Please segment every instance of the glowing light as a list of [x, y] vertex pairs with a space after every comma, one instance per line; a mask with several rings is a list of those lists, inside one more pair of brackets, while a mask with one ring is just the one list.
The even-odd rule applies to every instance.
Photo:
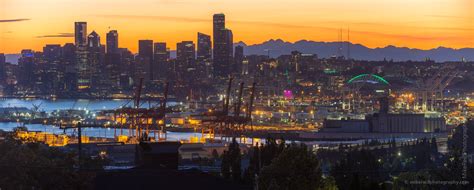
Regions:
[[375, 78], [376, 80], [381, 82], [387, 85], [389, 85], [389, 82], [387, 80], [380, 76], [373, 74], [361, 74], [359, 75], [358, 75], [350, 79], [347, 83], [351, 83], [366, 76]]
[[286, 99], [292, 99], [293, 98], [293, 94], [291, 90], [284, 90], [283, 94]]

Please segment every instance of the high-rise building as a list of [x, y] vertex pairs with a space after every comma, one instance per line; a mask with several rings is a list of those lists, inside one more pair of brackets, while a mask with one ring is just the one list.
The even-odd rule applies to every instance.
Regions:
[[201, 33], [198, 32], [198, 37], [197, 42], [198, 40], [197, 47], [197, 60], [199, 64], [203, 63], [210, 60], [212, 57], [212, 47], [211, 40], [210, 36], [205, 34]]
[[122, 55], [118, 45], [118, 34], [117, 30], [110, 30], [106, 35], [106, 53], [104, 59], [104, 65], [102, 68], [102, 73], [104, 76], [100, 79], [98, 84], [99, 88], [102, 88], [104, 92], [110, 91], [110, 87], [117, 89], [120, 86], [119, 81], [120, 75], [123, 71], [128, 69], [122, 67]]
[[153, 41], [151, 40], [139, 40], [139, 52], [138, 54], [140, 63], [142, 68], [142, 73], [146, 76], [140, 76], [142, 77], [146, 80], [152, 80], [154, 79], [153, 72]]
[[235, 47], [234, 58], [234, 71], [238, 73], [242, 71], [242, 66], [244, 58], [244, 47], [240, 45], [239, 45]]
[[66, 65], [71, 65], [75, 62], [75, 58], [76, 48], [74, 44], [72, 43], [67, 43], [62, 47], [61, 51], [63, 60], [64, 61]]
[[21, 88], [25, 90], [30, 89], [34, 86], [35, 78], [35, 72], [34, 53], [31, 49], [26, 49], [21, 51], [21, 57], [20, 57], [18, 62], [19, 72], [17, 76], [18, 84]]
[[199, 74], [204, 77], [207, 78], [211, 78], [212, 76], [212, 50], [211, 37], [208, 35], [202, 33], [198, 33], [197, 54], [197, 59]]
[[44, 47], [43, 48], [43, 55], [46, 61], [50, 62], [57, 61], [61, 58], [61, 46], [57, 44], [48, 44]]
[[105, 91], [109, 90], [110, 92], [110, 87], [115, 88], [119, 86], [119, 77], [122, 71], [123, 70], [127, 70], [127, 68], [122, 68], [121, 59], [121, 54], [119, 53], [106, 53], [104, 59], [104, 67], [102, 67], [102, 74], [104, 75], [99, 82], [99, 86], [103, 88], [104, 88]]
[[242, 62], [241, 76], [242, 75], [248, 75], [249, 73], [249, 60], [245, 58]]
[[225, 29], [225, 15], [221, 13], [219, 14], [214, 14], [213, 17], [213, 27], [214, 43], [216, 39], [216, 35], [220, 30]]
[[290, 66], [289, 70], [292, 72], [300, 73], [298, 72], [300, 72], [301, 62], [301, 54], [302, 56], [301, 52], [296, 51], [292, 51], [291, 53]]
[[75, 45], [78, 46], [86, 46], [87, 44], [87, 22], [75, 22]]
[[0, 64], [5, 64], [6, 62], [6, 58], [5, 54], [1, 53], [0, 54]]
[[90, 85], [93, 90], [96, 91], [100, 85], [101, 78], [105, 77], [105, 76], [101, 70], [103, 65], [104, 56], [105, 50], [100, 41], [100, 36], [94, 31], [88, 35], [88, 62], [89, 62], [88, 66], [90, 71], [89, 71], [91, 76], [90, 80]]
[[76, 55], [77, 79], [77, 89], [81, 91], [82, 92], [87, 92], [90, 88], [90, 83], [91, 77], [89, 65], [87, 57], [87, 23], [85, 22], [76, 22], [75, 25], [75, 37]]
[[92, 31], [88, 36], [87, 40], [88, 44], [88, 47], [91, 48], [97, 48], [101, 47], [100, 40], [100, 36], [94, 31]]
[[186, 67], [193, 67], [195, 68], [195, 44], [191, 41], [183, 41], [179, 43], [177, 43], [177, 58], [178, 64], [179, 64]]
[[117, 30], [112, 30], [108, 32], [106, 38], [106, 43], [107, 53], [118, 53], [118, 34]]
[[76, 46], [72, 43], [66, 43], [62, 48], [62, 62], [61, 64], [63, 68], [59, 77], [60, 80], [63, 87], [59, 89], [63, 91], [69, 93], [76, 92], [78, 79], [77, 78], [77, 68], [75, 64], [76, 62]]
[[231, 30], [225, 28], [225, 14], [215, 14], [213, 17], [213, 64], [215, 76], [220, 77], [224, 77], [228, 76], [232, 62], [233, 54], [233, 36]]
[[139, 40], [139, 55], [145, 57], [151, 58], [153, 54], [153, 41], [151, 40]]
[[159, 77], [157, 76], [164, 77], [167, 72], [167, 63], [169, 59], [170, 55], [170, 53], [167, 47], [165, 42], [156, 42], [158, 43], [154, 43], [154, 74], [155, 79]]
[[0, 53], [0, 84], [4, 84], [6, 79], [6, 58], [4, 54], [2, 53]]

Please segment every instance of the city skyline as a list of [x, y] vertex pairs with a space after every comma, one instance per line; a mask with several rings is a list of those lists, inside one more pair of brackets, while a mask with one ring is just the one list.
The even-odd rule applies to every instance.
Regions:
[[206, 190], [341, 189], [474, 189], [474, 137], [474, 96], [474, 0], [200, 0], [0, 0], [0, 189], [202, 189]]
[[[272, 39], [281, 39], [291, 42], [302, 40], [324, 41], [329, 42], [339, 40], [339, 30], [343, 30], [343, 40], [347, 40], [347, 29], [350, 28], [350, 42], [359, 43], [371, 48], [391, 45], [423, 49], [429, 49], [441, 46], [456, 48], [473, 47], [472, 33], [474, 29], [473, 23], [472, 2], [468, 1], [451, 2], [440, 0], [435, 2], [420, 0], [411, 3], [405, 2], [383, 2], [379, 3], [369, 0], [355, 3], [349, 2], [344, 3], [352, 6], [336, 7], [340, 2], [329, 3], [304, 1], [280, 2], [276, 5], [261, 1], [252, 3], [248, 1], [236, 2], [215, 2], [205, 7], [207, 1], [192, 2], [188, 1], [155, 1], [141, 0], [133, 4], [114, 0], [113, 9], [98, 8], [112, 1], [93, 2], [86, 0], [78, 2], [55, 4], [55, 0], [36, 2], [25, 0], [16, 1], [2, 0], [0, 4], [2, 8], [0, 15], [1, 44], [0, 51], [6, 53], [18, 53], [23, 49], [41, 50], [45, 44], [62, 44], [74, 41], [71, 23], [79, 21], [88, 22], [89, 28], [104, 37], [109, 30], [116, 30], [121, 34], [120, 47], [125, 47], [134, 52], [138, 52], [138, 39], [148, 39], [175, 44], [180, 41], [195, 40], [196, 32], [212, 34], [212, 14], [221, 12], [226, 14], [228, 26], [234, 32], [234, 42], [242, 41], [248, 44], [256, 44]], [[44, 10], [52, 10], [46, 15], [40, 15]], [[92, 4], [97, 7], [84, 8]], [[194, 6], [194, 11], [188, 11]], [[403, 13], [398, 9], [403, 7]], [[140, 9], [140, 14], [135, 13]], [[174, 50], [174, 46], [169, 47]]]

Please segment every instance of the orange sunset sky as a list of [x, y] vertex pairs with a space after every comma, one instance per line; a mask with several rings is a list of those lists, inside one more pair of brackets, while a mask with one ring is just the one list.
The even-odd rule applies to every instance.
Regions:
[[281, 39], [292, 42], [304, 39], [318, 41], [338, 41], [340, 27], [344, 30], [344, 40], [347, 40], [347, 28], [350, 28], [350, 41], [370, 47], [383, 47], [391, 45], [425, 49], [435, 48], [441, 46], [457, 48], [474, 47], [474, 0], [0, 0], [0, 53], [17, 53], [24, 49], [41, 50], [45, 44], [62, 44], [75, 41], [70, 36], [74, 31], [74, 21], [88, 21], [88, 32], [94, 30], [101, 35], [102, 43], [105, 43], [105, 33], [111, 28], [119, 31], [119, 46], [128, 48], [136, 53], [139, 39], [151, 39], [155, 41], [166, 41], [171, 49], [175, 49], [177, 41], [190, 40], [196, 41], [197, 32], [212, 34], [212, 14], [217, 13], [226, 13], [227, 27], [233, 30], [235, 42], [242, 41], [248, 44], [260, 43], [269, 39]]

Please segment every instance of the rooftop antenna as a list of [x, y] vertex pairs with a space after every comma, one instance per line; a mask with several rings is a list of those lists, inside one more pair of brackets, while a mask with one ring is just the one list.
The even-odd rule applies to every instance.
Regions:
[[348, 60], [352, 59], [350, 57], [350, 44], [351, 46], [350, 38], [350, 30], [348, 26], [347, 33], [347, 58]]
[[338, 57], [342, 57], [343, 56], [342, 49], [343, 48], [342, 45], [342, 27], [339, 32], [338, 39], [338, 43], [339, 41], [338, 46], [338, 50], [337, 55]]

